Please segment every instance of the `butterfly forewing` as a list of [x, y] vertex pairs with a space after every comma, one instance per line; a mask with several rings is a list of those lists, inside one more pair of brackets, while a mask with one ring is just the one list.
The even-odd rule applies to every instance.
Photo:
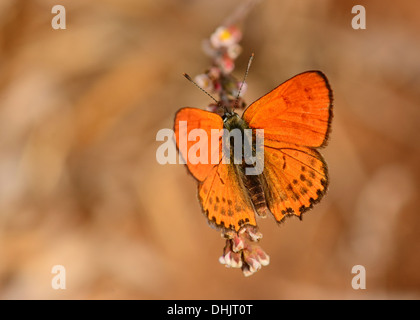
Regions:
[[[219, 130], [223, 128], [223, 122], [221, 117], [214, 113], [195, 108], [182, 108], [176, 113], [174, 127], [176, 143], [178, 149], [190, 172], [197, 180], [201, 181], [205, 180], [210, 173], [213, 167], [219, 163], [222, 156], [222, 142], [220, 137], [218, 140], [218, 146], [214, 145], [214, 140], [211, 139], [211, 130], [215, 129]], [[205, 163], [192, 163], [189, 156], [189, 152], [199, 139], [189, 139], [191, 131], [196, 129], [201, 129], [206, 133], [207, 139], [207, 155]], [[212, 160], [212, 153], [218, 153], [213, 158], [217, 158], [216, 164]], [[185, 147], [184, 149], [181, 142], [185, 142]]]
[[290, 79], [279, 86], [250, 105], [245, 111], [243, 117], [250, 127], [264, 129], [264, 138], [270, 140], [278, 141], [311, 147], [319, 147], [326, 144], [332, 113], [332, 93], [329, 85], [327, 79], [324, 74], [318, 71], [310, 71], [298, 75]]

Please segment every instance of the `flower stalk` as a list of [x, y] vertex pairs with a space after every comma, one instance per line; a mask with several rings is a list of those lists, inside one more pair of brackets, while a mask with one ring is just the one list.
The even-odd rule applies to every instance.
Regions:
[[[244, 109], [246, 105], [242, 97], [246, 93], [247, 85], [242, 81], [238, 81], [232, 74], [235, 67], [235, 61], [242, 52], [242, 47], [240, 44], [243, 34], [239, 26], [252, 7], [259, 1], [257, 0], [251, 0], [246, 2], [241, 6], [220, 26], [212, 33], [209, 39], [204, 40], [202, 46], [204, 51], [211, 59], [211, 66], [205, 70], [205, 72], [194, 77], [195, 84], [211, 95], [217, 95], [219, 103], [210, 103], [206, 110], [222, 115], [227, 108], [230, 112], [234, 109]], [[223, 255], [219, 258], [219, 262], [227, 267], [234, 268], [240, 268], [245, 276], [250, 276], [262, 268], [260, 267], [269, 265], [269, 256], [259, 247], [258, 243], [262, 236], [257, 227], [249, 225], [245, 225], [238, 231], [224, 229], [221, 236], [227, 240], [223, 251]]]

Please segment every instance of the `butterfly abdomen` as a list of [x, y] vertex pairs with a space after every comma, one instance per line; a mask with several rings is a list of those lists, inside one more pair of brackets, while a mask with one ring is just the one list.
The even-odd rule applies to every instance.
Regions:
[[266, 200], [263, 187], [261, 183], [259, 175], [246, 175], [242, 175], [244, 185], [250, 197], [256, 211], [259, 216], [264, 217], [267, 215], [268, 209]]

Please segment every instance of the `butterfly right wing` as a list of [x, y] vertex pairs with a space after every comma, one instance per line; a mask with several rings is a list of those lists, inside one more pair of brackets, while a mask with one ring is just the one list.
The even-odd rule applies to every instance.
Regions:
[[243, 118], [251, 128], [257, 128], [264, 129], [264, 139], [269, 140], [294, 144], [316, 148], [325, 146], [327, 142], [332, 118], [332, 91], [325, 75], [319, 71], [308, 71], [295, 76], [280, 85], [253, 103], [244, 111]]
[[253, 103], [244, 111], [243, 118], [251, 129], [264, 129], [264, 169], [262, 179], [267, 206], [279, 223], [284, 216], [292, 214], [299, 216], [321, 200], [326, 191], [328, 184], [328, 175], [327, 166], [323, 158], [315, 148], [322, 147], [327, 143], [332, 117], [332, 92], [326, 76], [321, 71], [308, 71], [291, 78]]
[[327, 191], [328, 183], [328, 171], [326, 163], [323, 158], [317, 150], [311, 148], [285, 143], [266, 141], [263, 178], [263, 182], [265, 186], [267, 206], [279, 223], [286, 215], [295, 215], [299, 217], [305, 212], [312, 208], [312, 206], [320, 201]]

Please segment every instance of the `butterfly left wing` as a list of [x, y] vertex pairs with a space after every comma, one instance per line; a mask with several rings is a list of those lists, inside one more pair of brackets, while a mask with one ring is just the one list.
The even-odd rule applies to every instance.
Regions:
[[198, 190], [199, 198], [203, 211], [206, 215], [210, 223], [215, 224], [216, 226], [237, 231], [244, 225], [251, 225], [256, 226], [254, 209], [248, 193], [244, 186], [241, 178], [241, 174], [236, 166], [232, 164], [223, 164], [221, 163], [212, 169], [206, 180], [199, 184]]
[[[174, 131], [175, 131], [176, 146], [185, 162], [190, 173], [199, 181], [203, 181], [211, 171], [214, 166], [219, 163], [222, 156], [221, 137], [216, 140], [211, 138], [212, 134], [212, 129], [223, 130], [223, 122], [221, 117], [214, 113], [195, 108], [186, 107], [179, 110], [175, 117]], [[207, 149], [205, 150], [200, 150], [200, 152], [206, 151], [207, 153], [205, 161], [207, 163], [193, 163], [188, 155], [191, 154], [191, 148], [198, 142], [189, 140], [190, 135], [192, 131], [197, 129], [204, 130], [207, 136], [207, 140], [205, 141]]]
[[[237, 231], [245, 224], [256, 225], [254, 210], [252, 203], [241, 179], [241, 172], [232, 164], [221, 164], [222, 154], [222, 138], [212, 139], [211, 134], [214, 129], [218, 130], [223, 129], [223, 122], [221, 117], [217, 114], [194, 108], [182, 108], [177, 113], [175, 117], [175, 136], [177, 148], [186, 162], [189, 171], [199, 183], [198, 188], [198, 194], [201, 206], [209, 221], [216, 226]], [[193, 129], [200, 129], [205, 131], [207, 135], [207, 146], [210, 148], [207, 151], [206, 163], [192, 163], [189, 158], [190, 151], [196, 142], [187, 140]], [[182, 140], [184, 140], [184, 146], [182, 146]]]

